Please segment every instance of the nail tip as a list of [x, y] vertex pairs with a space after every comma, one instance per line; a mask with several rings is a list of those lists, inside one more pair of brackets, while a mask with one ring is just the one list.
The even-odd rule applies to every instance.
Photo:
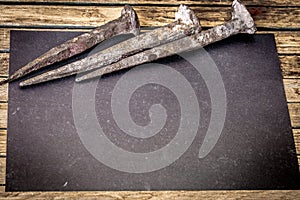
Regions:
[[5, 79], [1, 81], [0, 80], [0, 85], [3, 85], [9, 82], [9, 79]]

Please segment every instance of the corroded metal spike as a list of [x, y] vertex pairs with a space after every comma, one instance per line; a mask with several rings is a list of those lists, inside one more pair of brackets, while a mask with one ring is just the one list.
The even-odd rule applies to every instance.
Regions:
[[27, 80], [19, 84], [22, 86], [39, 83], [68, 76], [75, 74], [79, 72], [87, 71], [101, 67], [111, 64], [131, 55], [153, 47], [173, 41], [195, 33], [201, 30], [200, 24], [196, 16], [193, 11], [186, 6], [180, 5], [178, 10], [175, 14], [175, 21], [172, 23], [163, 27], [155, 29], [115, 45], [109, 48], [88, 57], [78, 61], [69, 64], [54, 70], [45, 73]]
[[66, 59], [78, 54], [79, 54], [88, 49], [103, 41], [116, 35], [132, 33], [136, 35], [139, 34], [140, 28], [138, 18], [135, 12], [132, 7], [126, 5], [121, 12], [121, 16], [120, 17], [105, 24], [101, 26], [79, 36], [67, 41], [60, 45], [51, 49], [47, 52], [26, 65], [11, 75], [7, 80], [2, 83], [12, 81], [32, 72], [52, 64]]
[[231, 36], [239, 33], [243, 33], [254, 34], [256, 30], [254, 22], [250, 14], [242, 3], [237, 0], [234, 0], [232, 6], [232, 19], [224, 24], [214, 27], [210, 29], [178, 40], [158, 47], [153, 48], [123, 59], [113, 64], [96, 70], [90, 73], [76, 79], [77, 82], [100, 76], [116, 71], [127, 68], [135, 66], [140, 64], [149, 62], [165, 57], [196, 49], [221, 40]]

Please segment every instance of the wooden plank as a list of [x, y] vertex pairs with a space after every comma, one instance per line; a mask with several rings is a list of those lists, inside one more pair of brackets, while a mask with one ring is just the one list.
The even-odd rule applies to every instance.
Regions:
[[300, 102], [300, 79], [284, 79], [283, 82], [284, 82], [284, 86], [287, 99], [288, 102]]
[[103, 192], [12, 192], [0, 193], [1, 199], [15, 199], [13, 200], [30, 199], [34, 200], [37, 199], [66, 199], [64, 200], [73, 199], [103, 199], [107, 200], [134, 199], [144, 200], [167, 199], [180, 199], [184, 200], [193, 199], [202, 199], [213, 200], [217, 199], [221, 200], [232, 199], [292, 199], [298, 199], [300, 195], [300, 190], [246, 190], [241, 190], [219, 191], [214, 191], [131, 191]]
[[0, 184], [5, 184], [5, 180], [6, 168], [6, 158], [4, 157], [0, 157]]
[[278, 53], [285, 54], [283, 53], [290, 54], [300, 54], [300, 31], [288, 31], [284, 32], [269, 32], [272, 33], [275, 35], [276, 44], [278, 52]]
[[[8, 84], [3, 84], [5, 85], [0, 85], [0, 101], [7, 101], [8, 97]], [[5, 78], [0, 78], [0, 81], [4, 79]]]
[[2, 29], [4, 28], [0, 29], [0, 49], [3, 50], [5, 49], [9, 49], [9, 39], [10, 41], [9, 37], [10, 35], [9, 33], [9, 29]]
[[0, 156], [6, 156], [6, 152], [7, 136], [7, 131], [5, 130], [0, 130]]
[[[293, 129], [293, 133], [295, 144], [297, 154], [300, 155], [300, 129]], [[299, 165], [300, 167], [300, 163], [298, 163]]]
[[0, 128], [7, 128], [7, 116], [8, 104], [6, 103], [0, 103]]
[[[13, 2], [11, 3], [18, 2], [18, 3], [22, 2], [26, 3], [31, 2], [50, 3], [53, 4], [57, 3], [62, 4], [138, 4], [152, 4], [167, 5], [165, 4], [172, 5], [177, 5], [181, 4], [194, 5], [231, 5], [232, 1], [233, 0], [196, 0], [198, 1], [190, 0], [166, 0], [162, 1], [156, 0], [131, 0], [123, 1], [125, 0], [120, 1], [112, 0], [61, 0], [6, 0], [6, 2]], [[254, 5], [275, 6], [300, 6], [300, 4], [298, 1], [288, 0], [243, 0], [243, 2], [247, 5]]]
[[90, 7], [82, 6], [44, 6], [22, 5], [13, 6], [9, 5], [0, 5], [1, 12], [0, 15], [0, 24], [5, 25], [30, 26], [38, 26], [42, 25], [51, 26], [56, 26], [56, 25], [68, 27], [75, 26], [97, 26], [103, 24], [108, 21], [117, 18], [120, 14], [122, 7], [120, 6], [118, 7], [114, 6], [108, 7], [94, 6]]
[[8, 74], [9, 57], [9, 53], [0, 53], [0, 76], [7, 76]]
[[[66, 6], [62, 5], [58, 6], [48, 5], [0, 5], [0, 24], [8, 26], [60, 26], [64, 27], [85, 26], [90, 26], [94, 27], [116, 18], [119, 17], [122, 6]], [[300, 9], [292, 7], [283, 8], [281, 7], [249, 7], [249, 10], [252, 14], [258, 27], [281, 28], [281, 27], [290, 28], [300, 28], [300, 18], [295, 16], [300, 16]], [[174, 12], [177, 10], [177, 6], [134, 6], [134, 7], [138, 14], [142, 26], [162, 26], [174, 20]], [[201, 21], [202, 26], [206, 27], [210, 27], [224, 22], [224, 20], [229, 19], [231, 7], [192, 6], [191, 8], [193, 9]]]
[[284, 55], [280, 55], [279, 58], [281, 63], [281, 67], [282, 73], [284, 78], [300, 78], [300, 56], [298, 55], [290, 55], [292, 56]]
[[288, 103], [289, 112], [291, 120], [292, 127], [300, 127], [300, 103]]

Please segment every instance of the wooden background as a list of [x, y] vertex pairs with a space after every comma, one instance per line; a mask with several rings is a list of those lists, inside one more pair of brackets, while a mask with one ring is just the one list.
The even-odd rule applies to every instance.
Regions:
[[[164, 25], [172, 21], [174, 17], [174, 13], [177, 9], [178, 5], [182, 3], [190, 6], [197, 14], [203, 27], [208, 28], [221, 23], [225, 20], [229, 19], [231, 0], [183, 0], [179, 1], [171, 0], [160, 1], [154, 0], [136, 0], [122, 1], [110, 0], [106, 1], [100, 0], [12, 0], [0, 1], [0, 80], [8, 76], [9, 46], [10, 30], [38, 30], [87, 31], [106, 22], [118, 17], [122, 8], [125, 3], [132, 5], [137, 12], [142, 26], [159, 26]], [[282, 74], [284, 78], [284, 83], [295, 141], [299, 162], [300, 160], [300, 0], [244, 0], [254, 18], [258, 28], [258, 34], [263, 33], [272, 33], [275, 35], [278, 52], [281, 63]], [[146, 191], [136, 192], [47, 192], [5, 193], [6, 137], [8, 97], [7, 84], [0, 87], [0, 191], [0, 198], [4, 198], [8, 197], [14, 199], [32, 198], [39, 199], [50, 198], [66, 199], [77, 197], [89, 199], [100, 197], [107, 199], [146, 199], [179, 198], [189, 199], [193, 197], [214, 199], [243, 198], [257, 198], [261, 197], [270, 198], [284, 198], [293, 199], [300, 198], [300, 191], [179, 191], [170, 191], [150, 192]]]

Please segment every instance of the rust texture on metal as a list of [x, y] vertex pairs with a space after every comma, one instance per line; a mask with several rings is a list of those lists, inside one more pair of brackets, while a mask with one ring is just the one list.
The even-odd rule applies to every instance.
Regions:
[[90, 48], [98, 44], [103, 41], [116, 35], [132, 33], [136, 35], [139, 34], [140, 27], [137, 15], [133, 8], [125, 4], [120, 17], [105, 24], [87, 33], [85, 33], [63, 43], [58, 46], [51, 49], [47, 52], [42, 55], [31, 62], [27, 64], [15, 72], [7, 79], [1, 82], [4, 83], [9, 82], [17, 79], [42, 68], [69, 58], [81, 53]]
[[131, 55], [135, 54], [144, 50], [152, 48], [166, 43], [171, 42], [195, 33], [201, 31], [201, 27], [199, 22], [194, 12], [184, 5], [180, 5], [178, 10], [175, 14], [175, 21], [172, 23], [137, 36], [115, 45], [102, 51], [83, 59], [69, 64], [51, 71], [46, 72], [42, 74], [27, 80], [21, 83], [20, 86], [25, 86], [35, 84], [52, 80], [68, 76], [75, 74], [79, 72], [87, 71], [102, 67], [116, 62]]
[[120, 60], [120, 61], [107, 66], [96, 70], [88, 74], [82, 76], [76, 79], [77, 83], [78, 82], [107, 74], [112, 72], [131, 67], [144, 63], [150, 62], [161, 58], [173, 55], [203, 47], [207, 45], [221, 40], [237, 34], [242, 33], [254, 34], [256, 30], [253, 18], [251, 16], [244, 5], [238, 0], [234, 0], [232, 6], [232, 16], [231, 20], [215, 27], [172, 42], [170, 43], [159, 46]]
[[[239, 33], [255, 34], [256, 29], [254, 21], [247, 9], [239, 0], [234, 0], [232, 4], [231, 20], [219, 25], [205, 31], [201, 31], [201, 26], [194, 12], [186, 6], [181, 5], [175, 15], [175, 20], [173, 23], [127, 40], [81, 60], [77, 61], [56, 69], [31, 78], [20, 83], [21, 87], [39, 83], [72, 75], [77, 73], [91, 71], [75, 80], [78, 82], [130, 67], [149, 62], [172, 55], [200, 48]], [[55, 57], [54, 61], [62, 60], [77, 54], [96, 44], [106, 39], [118, 34], [132, 32], [137, 35], [139, 31], [139, 26], [136, 14], [130, 6], [124, 6], [121, 17], [104, 25], [97, 33], [97, 28], [95, 34], [84, 34], [65, 43], [59, 46], [54, 48], [54, 52], [62, 52], [62, 56], [56, 53], [56, 55], [50, 51], [46, 53], [48, 62], [44, 62], [43, 56], [33, 61], [23, 68], [16, 73], [17, 78], [47, 65], [52, 64], [52, 59], [48, 60], [51, 56]], [[65, 44], [67, 51], [57, 50], [64, 47]], [[9, 78], [14, 80], [14, 75]]]

